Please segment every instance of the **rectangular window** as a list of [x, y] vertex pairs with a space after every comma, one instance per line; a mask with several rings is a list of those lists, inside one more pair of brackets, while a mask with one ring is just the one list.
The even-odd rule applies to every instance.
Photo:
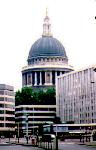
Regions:
[[4, 95], [4, 91], [2, 90], [0, 90], [0, 95]]
[[4, 101], [4, 97], [0, 97], [0, 101]]

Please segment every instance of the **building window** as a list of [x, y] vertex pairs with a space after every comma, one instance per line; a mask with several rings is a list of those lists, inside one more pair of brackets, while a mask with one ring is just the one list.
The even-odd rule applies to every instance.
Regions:
[[92, 111], [93, 110], [93, 106], [91, 106]]
[[0, 127], [4, 127], [4, 124], [2, 123], [0, 123]]
[[0, 101], [4, 101], [4, 97], [0, 97]]
[[0, 114], [4, 114], [4, 110], [0, 110]]
[[4, 91], [2, 90], [0, 90], [0, 95], [4, 95]]
[[3, 106], [4, 108], [4, 104], [0, 104], [1, 109]]
[[4, 120], [4, 117], [0, 117], [0, 120]]

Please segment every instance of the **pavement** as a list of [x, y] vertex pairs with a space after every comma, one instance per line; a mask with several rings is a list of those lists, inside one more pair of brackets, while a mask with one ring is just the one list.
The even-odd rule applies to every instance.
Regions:
[[92, 142], [90, 142], [80, 143], [86, 145], [87, 146], [96, 147], [96, 141]]
[[[8, 140], [10, 139], [1, 139], [0, 144], [0, 146], [4, 146], [15, 145], [29, 146], [28, 147], [30, 146], [39, 148], [37, 146], [32, 144], [31, 140], [28, 141], [28, 145], [26, 142], [26, 139], [25, 138], [21, 139], [19, 139], [19, 143], [18, 144], [18, 139], [13, 139], [15, 138]], [[68, 140], [70, 141], [67, 140], [65, 141], [59, 141], [59, 145], [67, 144], [71, 145], [69, 144], [83, 145], [85, 145], [89, 147], [95, 147], [96, 149], [96, 141], [92, 142], [84, 142], [83, 144], [83, 142]]]
[[62, 144], [63, 143], [67, 144], [71, 144], [84, 145], [92, 147], [96, 147], [96, 141], [90, 142], [83, 142], [85, 143], [77, 141], [73, 141], [69, 140], [71, 141], [60, 141], [58, 142]]
[[26, 139], [24, 138], [19, 138], [19, 142], [18, 144], [18, 139], [14, 138], [9, 138], [11, 139], [7, 138], [4, 138], [6, 139], [1, 139], [0, 142], [0, 146], [1, 146], [14, 145], [12, 144], [16, 145], [20, 145], [29, 146], [36, 146], [36, 142], [35, 141], [35, 145], [31, 143], [33, 142], [30, 140], [32, 139], [28, 140], [28, 145]]

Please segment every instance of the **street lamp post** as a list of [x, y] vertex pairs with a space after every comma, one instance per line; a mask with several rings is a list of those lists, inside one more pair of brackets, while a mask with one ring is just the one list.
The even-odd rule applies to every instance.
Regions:
[[34, 107], [33, 109], [33, 138], [34, 136]]
[[26, 114], [26, 135], [27, 145], [28, 143], [28, 114]]
[[10, 127], [9, 129], [9, 144], [10, 142]]
[[17, 129], [17, 134], [18, 142], [19, 144], [19, 131], [20, 133], [19, 128], [19, 122], [17, 122], [16, 125], [15, 129], [15, 133], [16, 135], [16, 131]]
[[19, 122], [17, 123], [18, 135], [18, 144], [19, 142]]
[[56, 126], [56, 150], [58, 150], [58, 134], [57, 123]]

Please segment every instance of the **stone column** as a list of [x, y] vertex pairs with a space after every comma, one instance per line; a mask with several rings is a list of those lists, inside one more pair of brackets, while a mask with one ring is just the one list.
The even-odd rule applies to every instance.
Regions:
[[25, 85], [27, 85], [27, 73], [25, 76]]
[[22, 86], [25, 86], [26, 84], [26, 77], [24, 73], [22, 76]]
[[52, 85], [53, 84], [52, 81], [52, 70], [50, 73], [50, 84]]
[[34, 86], [38, 85], [37, 84], [37, 72], [35, 72], [35, 82]]
[[32, 71], [31, 73], [31, 86], [32, 84]]
[[45, 84], [44, 82], [45, 86], [47, 82], [46, 79], [46, 70], [45, 73]]
[[27, 75], [27, 85], [31, 85], [32, 83], [32, 79], [31, 75], [33, 74], [30, 73], [28, 74]]
[[55, 86], [56, 84], [56, 83], [57, 71], [55, 71]]
[[42, 85], [42, 75], [40, 70], [40, 81], [39, 85]]
[[62, 75], [62, 72], [60, 70], [60, 75]]
[[32, 73], [30, 73], [30, 85], [32, 85]]
[[28, 84], [28, 73], [27, 75], [27, 86]]

